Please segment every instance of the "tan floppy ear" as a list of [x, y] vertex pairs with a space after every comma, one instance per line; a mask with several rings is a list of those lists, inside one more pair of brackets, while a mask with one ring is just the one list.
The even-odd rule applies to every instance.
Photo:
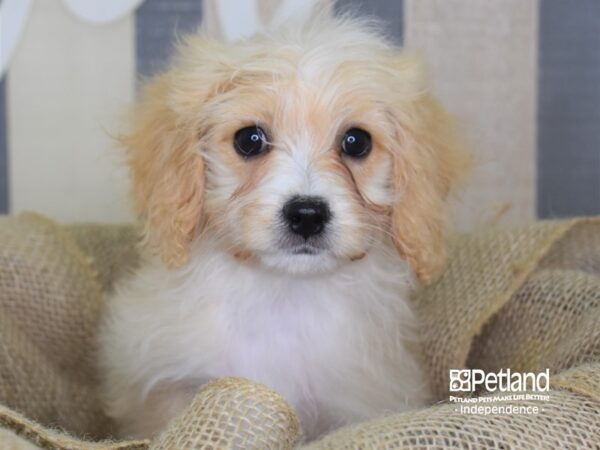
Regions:
[[392, 209], [391, 222], [393, 241], [399, 252], [409, 263], [421, 282], [428, 283], [436, 279], [445, 268], [446, 258], [447, 198], [452, 185], [459, 175], [466, 171], [470, 163], [470, 159], [457, 136], [453, 120], [435, 98], [429, 94], [421, 94], [409, 104], [405, 106], [398, 120], [400, 148], [395, 151], [394, 164], [394, 182], [396, 194], [396, 202]]
[[132, 185], [132, 195], [135, 209], [143, 221], [146, 241], [155, 252], [159, 253], [167, 267], [179, 267], [187, 261], [190, 245], [200, 226], [203, 199], [204, 179], [203, 160], [199, 150], [199, 139], [195, 127], [174, 111], [169, 104], [169, 88], [172, 84], [168, 73], [155, 79], [143, 90], [141, 99], [134, 110], [132, 131], [120, 140], [127, 150], [127, 157]]

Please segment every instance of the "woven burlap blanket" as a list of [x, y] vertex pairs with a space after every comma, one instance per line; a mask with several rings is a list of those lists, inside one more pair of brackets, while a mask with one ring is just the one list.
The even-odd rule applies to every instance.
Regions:
[[[576, 219], [541, 223], [511, 230], [485, 230], [451, 239], [449, 269], [438, 282], [416, 293], [415, 303], [423, 328], [425, 359], [432, 388], [440, 403], [415, 412], [388, 415], [334, 432], [302, 449], [327, 449], [456, 448], [535, 449], [600, 448], [600, 219]], [[136, 230], [129, 226], [82, 225], [63, 227], [37, 214], [0, 219], [0, 406], [0, 449], [286, 449], [298, 445], [301, 432], [294, 413], [281, 396], [264, 386], [242, 379], [226, 378], [202, 387], [185, 413], [154, 441], [108, 442], [113, 427], [100, 411], [96, 391], [98, 376], [94, 366], [94, 339], [104, 298], [116, 279], [137, 265]], [[448, 370], [467, 367], [495, 371], [509, 367], [516, 371], [550, 371], [551, 388], [546, 402], [533, 399], [513, 400], [516, 406], [539, 405], [539, 414], [467, 414], [457, 410], [458, 405], [449, 401]], [[499, 394], [487, 394], [487, 405], [500, 404]]]

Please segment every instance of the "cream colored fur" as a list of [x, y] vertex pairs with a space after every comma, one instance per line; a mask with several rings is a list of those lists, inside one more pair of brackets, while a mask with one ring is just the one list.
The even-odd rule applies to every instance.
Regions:
[[[188, 403], [203, 382], [233, 374], [261, 382], [280, 392], [298, 413], [306, 438], [311, 439], [330, 429], [388, 412], [420, 407], [428, 398], [427, 383], [414, 350], [418, 326], [410, 308], [409, 296], [416, 283], [431, 281], [444, 267], [445, 200], [452, 182], [466, 162], [454, 134], [451, 120], [429, 93], [419, 61], [393, 47], [370, 26], [358, 20], [317, 17], [307, 25], [266, 33], [232, 44], [220, 43], [199, 35], [188, 38], [170, 70], [150, 83], [133, 115], [133, 129], [123, 140], [130, 164], [134, 203], [146, 228], [142, 267], [119, 283], [110, 301], [100, 340], [106, 412], [120, 423], [124, 434], [141, 437], [154, 436]], [[332, 211], [325, 250], [315, 255], [295, 255], [282, 247], [281, 207], [293, 195], [319, 195], [328, 201]], [[232, 141], [236, 130], [256, 123], [267, 131], [272, 148], [265, 154], [246, 160], [234, 152]], [[370, 156], [355, 161], [339, 153], [340, 138], [348, 128], [358, 126], [370, 132], [374, 144]]]

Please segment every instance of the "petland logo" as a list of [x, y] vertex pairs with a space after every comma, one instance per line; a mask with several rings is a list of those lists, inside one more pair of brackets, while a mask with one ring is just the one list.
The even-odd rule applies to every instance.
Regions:
[[539, 392], [546, 392], [550, 389], [549, 369], [539, 373], [527, 372], [513, 372], [509, 369], [502, 369], [496, 373], [491, 372], [487, 373], [480, 369], [451, 369], [449, 375], [449, 388], [450, 392], [468, 392], [472, 393], [480, 390], [483, 388], [488, 392], [498, 392], [509, 393], [522, 392], [528, 390]]

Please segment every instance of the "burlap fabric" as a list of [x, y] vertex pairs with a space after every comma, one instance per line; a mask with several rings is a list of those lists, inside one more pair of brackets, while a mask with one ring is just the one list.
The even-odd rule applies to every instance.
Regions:
[[[302, 449], [389, 449], [393, 448], [600, 449], [600, 219], [583, 219], [540, 223], [514, 230], [487, 230], [451, 239], [451, 264], [440, 281], [416, 294], [415, 302], [423, 327], [425, 362], [439, 404], [412, 413], [392, 414], [334, 432]], [[101, 413], [96, 395], [97, 375], [94, 365], [94, 337], [104, 297], [117, 278], [137, 265], [136, 231], [128, 226], [85, 225], [62, 227], [41, 216], [30, 214], [0, 219], [0, 405], [0, 448], [14, 449], [283, 449], [298, 446], [300, 432], [296, 416], [281, 396], [266, 387], [241, 379], [221, 379], [202, 388], [188, 409], [155, 441], [118, 442], [104, 441], [111, 434], [111, 424]], [[507, 367], [523, 371], [552, 370], [549, 402], [526, 400], [514, 402], [519, 405], [537, 405], [542, 408], [538, 415], [475, 415], [459, 413], [456, 404], [448, 403], [448, 369], [476, 367], [491, 371]]]

